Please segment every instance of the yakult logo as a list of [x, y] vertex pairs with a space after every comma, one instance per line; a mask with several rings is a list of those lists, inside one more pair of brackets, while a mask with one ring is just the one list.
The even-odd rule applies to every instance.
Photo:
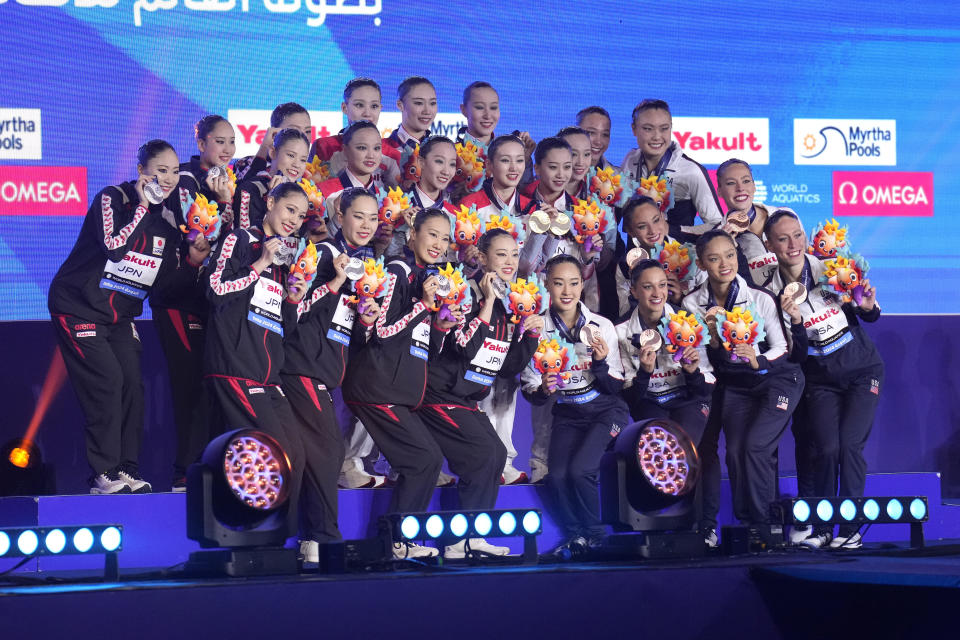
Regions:
[[673, 136], [681, 148], [699, 163], [719, 165], [733, 156], [752, 164], [761, 165], [769, 164], [769, 122], [767, 118], [688, 117], [673, 117]]
[[932, 172], [856, 172], [834, 171], [833, 177], [834, 216], [898, 216], [925, 217], [934, 215], [934, 188]]
[[0, 108], [0, 159], [37, 160], [42, 159], [41, 109], [22, 109]]
[[[245, 110], [229, 109], [226, 117], [234, 127], [236, 136], [236, 158], [255, 155], [270, 125], [271, 110]], [[345, 122], [343, 114], [339, 111], [310, 111], [312, 129], [310, 137], [311, 142], [317, 138], [333, 135], [340, 131]]]
[[0, 215], [85, 215], [87, 206], [87, 183], [85, 167], [0, 166]]
[[896, 120], [812, 119], [794, 119], [794, 163], [800, 165], [863, 165], [896, 166]]

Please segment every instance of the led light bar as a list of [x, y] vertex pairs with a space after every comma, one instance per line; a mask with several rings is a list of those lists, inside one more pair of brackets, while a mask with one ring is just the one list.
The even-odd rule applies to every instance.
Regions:
[[810, 497], [785, 499], [774, 505], [776, 515], [785, 525], [858, 524], [888, 524], [895, 523], [911, 525], [911, 546], [923, 547], [922, 523], [929, 520], [928, 500], [926, 496], [889, 496], [887, 497]]
[[96, 525], [43, 527], [0, 528], [0, 559], [22, 557], [117, 553], [122, 550], [123, 534], [123, 525], [107, 524]]

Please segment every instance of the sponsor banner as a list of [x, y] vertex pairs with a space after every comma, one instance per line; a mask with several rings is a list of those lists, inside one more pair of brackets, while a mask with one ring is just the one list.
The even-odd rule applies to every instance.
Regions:
[[[241, 158], [246, 156], [255, 155], [269, 127], [271, 110], [252, 110], [230, 109], [227, 114], [227, 118], [234, 127], [236, 136], [236, 157]], [[333, 135], [340, 131], [346, 122], [343, 113], [339, 111], [310, 111], [312, 129], [310, 137], [311, 142], [317, 138]]]
[[87, 208], [87, 167], [6, 166], [0, 166], [0, 215], [85, 215]]
[[858, 165], [897, 166], [896, 144], [896, 120], [874, 119], [794, 119], [794, 163], [798, 165]]
[[[455, 141], [458, 129], [467, 124], [466, 119], [462, 114], [458, 112], [454, 113], [438, 113], [435, 118], [432, 124], [430, 134], [437, 136], [445, 136]], [[402, 117], [400, 112], [381, 112], [378, 122], [378, 126], [380, 129], [383, 137], [386, 137], [400, 125]]]
[[710, 117], [674, 117], [672, 130], [674, 139], [689, 156], [701, 164], [718, 165], [734, 156], [753, 165], [766, 165], [770, 163], [770, 152], [769, 119], [763, 118]]
[[41, 109], [0, 108], [0, 159], [23, 160], [42, 160]]
[[934, 185], [932, 172], [844, 171], [833, 171], [833, 212], [835, 216], [892, 216], [929, 217], [934, 215]]

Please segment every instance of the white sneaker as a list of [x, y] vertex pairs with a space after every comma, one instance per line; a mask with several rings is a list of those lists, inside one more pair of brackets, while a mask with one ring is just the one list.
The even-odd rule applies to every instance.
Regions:
[[469, 552], [497, 556], [505, 556], [509, 555], [511, 551], [508, 547], [489, 544], [484, 538], [470, 538], [469, 541], [462, 540], [453, 545], [445, 547], [444, 554], [444, 559], [464, 559], [467, 555], [469, 545]]
[[395, 559], [410, 559], [434, 557], [439, 555], [439, 550], [435, 548], [422, 546], [409, 542], [398, 542], [393, 544], [393, 554]]
[[507, 464], [502, 472], [501, 483], [505, 485], [525, 484], [528, 480], [526, 472], [518, 470], [510, 464]]
[[812, 534], [798, 544], [811, 549], [819, 549], [827, 547], [829, 545], [833, 535], [829, 533], [823, 533], [821, 534]]
[[338, 481], [338, 485], [342, 488], [354, 489], [361, 488], [378, 488], [383, 486], [386, 482], [386, 478], [381, 475], [371, 475], [364, 470], [356, 467], [351, 467], [346, 470], [341, 472]]
[[436, 484], [437, 487], [451, 487], [455, 485], [457, 481], [455, 477], [446, 473], [441, 471], [438, 477]]
[[90, 493], [102, 495], [117, 494], [126, 494], [131, 493], [131, 488], [120, 476], [116, 469], [112, 469], [96, 476], [90, 480]]
[[788, 540], [790, 544], [797, 545], [807, 539], [812, 533], [812, 527], [809, 525], [795, 525], [791, 527]]
[[857, 549], [862, 547], [862, 537], [858, 531], [851, 536], [846, 537], [838, 536], [830, 543], [830, 547], [834, 549]]
[[152, 488], [151, 484], [143, 479], [137, 471], [118, 470], [118, 477], [130, 488], [131, 493], [137, 494], [152, 493]]
[[319, 545], [317, 541], [309, 540], [300, 541], [300, 553], [305, 563], [319, 563]]
[[547, 464], [539, 460], [531, 458], [530, 463], [530, 470], [531, 468], [530, 479], [530, 483], [540, 483], [548, 473], [548, 469]]
[[704, 534], [704, 542], [707, 547], [712, 549], [717, 547], [719, 542], [717, 532], [715, 528], [711, 528], [706, 530]]

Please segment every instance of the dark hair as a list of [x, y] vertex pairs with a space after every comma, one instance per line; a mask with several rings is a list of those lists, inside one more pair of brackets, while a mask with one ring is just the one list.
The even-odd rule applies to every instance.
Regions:
[[523, 141], [517, 135], [511, 134], [497, 136], [490, 144], [487, 150], [487, 158], [493, 160], [500, 146], [507, 143], [513, 142], [518, 144], [522, 147], [524, 147]]
[[752, 177], [752, 169], [747, 162], [736, 158], [730, 158], [719, 165], [716, 171], [716, 178], [718, 186], [723, 172], [731, 166], [737, 164], [741, 164], [749, 171]]
[[697, 258], [701, 259], [704, 251], [709, 243], [715, 239], [720, 238], [725, 238], [736, 248], [736, 244], [732, 236], [726, 232], [718, 228], [715, 228], [704, 233], [697, 238], [695, 246], [696, 250]]
[[631, 287], [635, 285], [641, 274], [645, 271], [652, 268], [658, 268], [665, 273], [665, 267], [657, 259], [648, 258], [639, 261], [631, 268], [629, 274]]
[[465, 88], [463, 92], [462, 102], [463, 106], [468, 104], [471, 94], [474, 89], [488, 88], [492, 90], [496, 93], [496, 91], [490, 83], [483, 81], [474, 81]]
[[195, 129], [195, 136], [197, 140], [202, 140], [206, 139], [216, 126], [221, 122], [228, 122], [226, 119], [219, 115], [215, 114], [211, 114], [205, 116], [196, 122], [194, 129]]
[[292, 195], [301, 195], [309, 202], [307, 195], [297, 182], [283, 182], [274, 187], [267, 195], [276, 201]]
[[301, 130], [292, 127], [283, 129], [274, 136], [273, 143], [273, 149], [278, 150], [292, 140], [300, 140], [310, 148], [310, 142], [308, 138]]
[[477, 246], [478, 250], [483, 254], [487, 254], [491, 245], [496, 238], [501, 237], [508, 237], [514, 240], [512, 233], [502, 228], [493, 228], [481, 235], [478, 241]]
[[397, 92], [399, 100], [403, 100], [412, 88], [425, 83], [435, 89], [435, 88], [431, 81], [422, 76], [410, 76], [403, 80], [398, 87]]
[[455, 142], [444, 136], [428, 136], [420, 145], [420, 149], [419, 154], [421, 158], [426, 157], [433, 149], [436, 145], [445, 143], [449, 144], [455, 148]]
[[548, 137], [541, 140], [537, 145], [534, 154], [534, 160], [535, 164], [540, 164], [546, 157], [549, 152], [556, 149], [565, 149], [572, 153], [570, 145], [563, 139], [559, 137]]
[[672, 116], [668, 103], [660, 99], [644, 99], [634, 107], [631, 117], [631, 122], [635, 121], [636, 117], [641, 113], [652, 110], [663, 110]]
[[771, 227], [785, 217], [790, 217], [800, 222], [799, 218], [793, 211], [785, 209], [778, 209], [769, 215], [765, 222], [763, 231], [765, 235], [769, 237], [769, 234]]
[[298, 113], [306, 113], [309, 117], [309, 112], [302, 106], [294, 102], [289, 102], [278, 105], [272, 112], [270, 119], [270, 125], [275, 128], [280, 126], [284, 119], [291, 115]]
[[549, 276], [549, 273], [556, 267], [562, 264], [567, 263], [575, 265], [582, 274], [583, 264], [578, 258], [568, 254], [556, 254], [547, 261], [543, 272], [545, 276]]
[[364, 129], [372, 129], [377, 132], [378, 136], [380, 135], [379, 128], [369, 121], [358, 121], [349, 125], [344, 131], [342, 135], [342, 141], [344, 146], [348, 145], [356, 133]]
[[660, 211], [660, 208], [656, 201], [650, 197], [645, 195], [634, 195], [625, 205], [622, 210], [622, 218], [625, 229], [627, 224], [632, 224], [632, 216], [634, 211], [638, 208], [645, 205], [650, 205]]
[[149, 161], [158, 155], [168, 150], [176, 152], [169, 143], [160, 139], [153, 139], [140, 146], [137, 152], [137, 157], [138, 163], [145, 168]]
[[344, 214], [353, 204], [358, 198], [364, 197], [368, 197], [373, 199], [376, 204], [377, 199], [373, 194], [361, 187], [351, 187], [344, 190], [340, 196], [338, 202], [338, 207], [341, 214]]
[[450, 221], [450, 217], [444, 210], [434, 207], [429, 207], [418, 212], [414, 219], [413, 227], [415, 231], [419, 231], [425, 222], [433, 218], [442, 217], [449, 223]]
[[581, 135], [586, 136], [589, 140], [589, 134], [583, 129], [578, 126], [569, 126], [561, 128], [555, 136], [564, 139], [569, 136], [574, 135]]
[[582, 109], [576, 114], [576, 122], [579, 127], [584, 119], [587, 115], [598, 114], [607, 118], [608, 122], [612, 122], [610, 115], [607, 110], [599, 106], [589, 106]]
[[347, 102], [354, 91], [360, 88], [368, 86], [374, 88], [382, 97], [382, 93], [379, 84], [372, 79], [365, 77], [358, 77], [351, 80], [345, 85], [343, 93], [343, 101]]

